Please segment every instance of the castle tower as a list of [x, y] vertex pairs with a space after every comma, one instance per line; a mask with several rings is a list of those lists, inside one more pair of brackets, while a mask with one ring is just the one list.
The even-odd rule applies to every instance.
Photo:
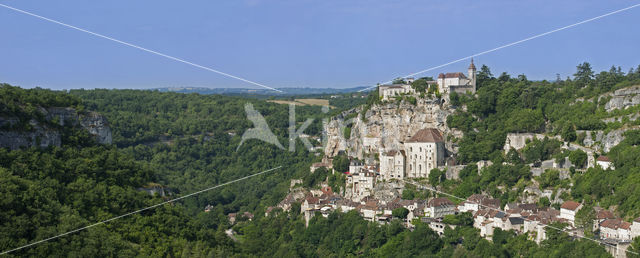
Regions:
[[468, 68], [468, 78], [472, 81], [470, 82], [473, 87], [473, 91], [475, 94], [476, 88], [476, 68], [473, 62], [473, 58], [472, 57], [470, 65]]

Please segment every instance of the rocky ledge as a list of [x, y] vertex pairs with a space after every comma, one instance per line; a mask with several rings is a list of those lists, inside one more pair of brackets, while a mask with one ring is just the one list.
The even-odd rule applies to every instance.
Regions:
[[90, 111], [83, 111], [79, 112], [73, 108], [55, 107], [50, 108], [40, 108], [40, 113], [44, 116], [44, 121], [39, 121], [35, 119], [30, 119], [29, 124], [32, 130], [24, 130], [6, 129], [11, 127], [19, 122], [18, 117], [4, 117], [0, 116], [0, 128], [5, 128], [0, 130], [0, 147], [14, 150], [19, 148], [36, 146], [44, 148], [51, 146], [60, 146], [62, 143], [60, 130], [58, 126], [79, 126], [85, 129], [95, 138], [98, 143], [105, 144], [110, 144], [112, 141], [112, 133], [106, 118], [98, 113]]

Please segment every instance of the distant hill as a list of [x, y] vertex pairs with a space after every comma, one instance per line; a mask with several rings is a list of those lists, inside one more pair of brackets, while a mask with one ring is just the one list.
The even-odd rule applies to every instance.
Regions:
[[217, 88], [195, 87], [174, 87], [158, 88], [152, 89], [164, 92], [193, 93], [206, 94], [236, 95], [244, 95], [249, 94], [273, 96], [292, 95], [328, 94], [338, 94], [356, 92], [367, 88], [367, 86], [359, 86], [361, 87], [345, 88], [342, 89], [334, 88], [277, 88], [284, 92], [277, 92], [272, 90], [266, 89], [233, 88]]

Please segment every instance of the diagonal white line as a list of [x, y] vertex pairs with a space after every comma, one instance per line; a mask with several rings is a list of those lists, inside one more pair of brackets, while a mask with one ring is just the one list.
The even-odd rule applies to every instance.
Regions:
[[[451, 197], [457, 199], [461, 200], [466, 201], [466, 199], [444, 192], [438, 190], [434, 188], [425, 186], [414, 182], [409, 182], [403, 180], [402, 181], [425, 189], [433, 192]], [[596, 239], [588, 238], [583, 236], [575, 235], [580, 238], [586, 239], [597, 243], [613, 247], [620, 251], [625, 251], [634, 254], [638, 255], [639, 253], [633, 251], [622, 249], [616, 246], [614, 246], [603, 241], [600, 241]], [[564, 232], [570, 235], [574, 235], [572, 233], [560, 228], [538, 222], [541, 225], [545, 228], [549, 228]], [[505, 211], [478, 203], [472, 201], [473, 203], [477, 204], [482, 207], [497, 211], [504, 212], [502, 213], [509, 214]], [[536, 222], [534, 221], [523, 217], [523, 221], [524, 220], [532, 222]]]
[[169, 55], [165, 54], [152, 50], [130, 43], [123, 41], [107, 36], [71, 25], [52, 19], [45, 17], [26, 11], [6, 5], [0, 3], [0, 6], [18, 12], [63, 26], [86, 33], [134, 48], [163, 57], [186, 64], [209, 71], [228, 77], [245, 82], [251, 84], [282, 93], [283, 91], [249, 80], [233, 75], [208, 67], [191, 62]]
[[276, 170], [283, 166], [279, 166], [274, 168], [254, 174], [241, 178], [224, 183], [180, 197], [160, 203], [141, 209], [121, 215], [102, 221], [80, 228], [74, 230], [41, 240], [16, 248], [5, 251], [3, 251], [0, 255], [3, 255], [32, 246], [74, 233], [109, 222], [118, 219], [142, 212], [143, 211], [155, 208], [162, 205], [173, 202], [195, 195], [221, 187], [227, 185], [240, 181]]
[[[488, 50], [477, 53], [472, 55], [457, 59], [453, 61], [436, 66], [423, 70], [403, 76], [402, 78], [406, 78], [420, 74], [440, 68], [469, 59], [496, 51], [501, 49], [509, 47], [531, 40], [573, 27], [596, 20], [624, 11], [640, 6], [640, 4], [636, 4], [631, 6], [614, 11], [582, 21], [569, 25], [546, 32], [529, 37], [524, 39], [513, 42]], [[359, 92], [365, 91], [377, 87], [377, 85], [364, 89], [357, 91]], [[387, 84], [393, 82], [392, 80], [381, 84]]]

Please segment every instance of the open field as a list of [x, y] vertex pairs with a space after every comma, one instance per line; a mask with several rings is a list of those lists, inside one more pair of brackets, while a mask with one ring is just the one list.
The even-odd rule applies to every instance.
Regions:
[[329, 105], [329, 100], [325, 99], [295, 99], [295, 101], [310, 105], [317, 105], [324, 106]]
[[324, 106], [329, 105], [329, 100], [325, 99], [295, 99], [294, 101], [286, 100], [266, 100], [269, 102], [280, 104], [293, 104], [303, 106], [307, 105], [311, 105]]

